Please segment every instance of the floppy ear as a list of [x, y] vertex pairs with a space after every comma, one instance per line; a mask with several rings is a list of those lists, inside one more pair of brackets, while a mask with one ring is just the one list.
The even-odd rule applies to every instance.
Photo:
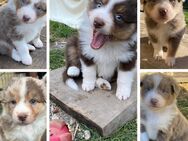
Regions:
[[181, 90], [180, 86], [175, 82], [172, 82], [171, 85], [171, 90], [172, 94], [174, 94], [179, 95]]

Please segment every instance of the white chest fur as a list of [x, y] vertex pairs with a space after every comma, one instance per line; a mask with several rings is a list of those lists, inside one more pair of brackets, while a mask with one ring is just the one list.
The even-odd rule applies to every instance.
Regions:
[[121, 62], [126, 62], [132, 59], [135, 54], [134, 53], [129, 51], [130, 47], [129, 44], [134, 44], [134, 40], [135, 42], [137, 37], [136, 34], [136, 32], [128, 41], [116, 42], [108, 42], [101, 48], [97, 50], [95, 50], [90, 47], [90, 43], [92, 42], [93, 31], [92, 27], [89, 22], [87, 18], [86, 19], [84, 25], [82, 26], [80, 30], [80, 34], [79, 38], [81, 42], [82, 54], [83, 54], [88, 58], [93, 59], [97, 67], [97, 71], [98, 75], [103, 77], [104, 79], [109, 80], [113, 75], [116, 68], [118, 67], [120, 61]]
[[27, 43], [31, 42], [34, 38], [35, 39], [45, 25], [46, 17], [45, 15], [44, 17], [43, 17], [39, 19], [35, 22], [31, 24], [22, 24], [16, 27], [17, 28], [17, 32], [23, 35], [25, 40], [26, 40]]
[[16, 138], [16, 140], [25, 141], [38, 141], [44, 132], [46, 128], [46, 121], [45, 114], [42, 115], [33, 122], [33, 123], [26, 126], [17, 126], [11, 130], [6, 132], [6, 136], [9, 141], [14, 141]]
[[176, 114], [176, 112], [173, 112], [170, 108], [161, 112], [157, 112], [149, 111], [149, 110], [145, 112], [146, 114], [146, 121], [143, 122], [144, 125], [149, 138], [153, 140], [156, 140], [157, 136], [159, 130], [163, 130], [161, 131], [167, 130]]

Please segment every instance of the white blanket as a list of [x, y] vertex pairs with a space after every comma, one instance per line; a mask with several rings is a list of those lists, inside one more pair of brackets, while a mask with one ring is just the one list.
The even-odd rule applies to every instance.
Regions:
[[81, 18], [84, 12], [85, 12], [88, 5], [88, 0], [50, 0], [50, 18], [52, 21], [56, 21], [62, 23], [63, 23], [73, 28], [77, 28], [77, 30], [82, 22], [82, 18]]

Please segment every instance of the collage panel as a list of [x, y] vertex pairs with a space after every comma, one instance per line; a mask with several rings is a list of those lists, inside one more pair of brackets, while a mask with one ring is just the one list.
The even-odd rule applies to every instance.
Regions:
[[[137, 140], [137, 122], [136, 118], [137, 100], [137, 73], [136, 62], [137, 58], [136, 54], [137, 46], [137, 0], [101, 0], [87, 1], [83, 0], [77, 1], [54, 1], [50, 0], [50, 66], [51, 69], [50, 76], [50, 139], [59, 138], [59, 134], [55, 131], [60, 130], [57, 125], [60, 125], [72, 132], [66, 131], [67, 135], [61, 138], [78, 141], [83, 140], [122, 140], [133, 141]], [[74, 9], [71, 8], [74, 4]]]
[[140, 39], [141, 43], [140, 51], [141, 49], [140, 55], [141, 69], [188, 69], [188, 55], [187, 53], [188, 39], [187, 25], [188, 21], [188, 1], [183, 0], [177, 1], [179, 0], [164, 0], [160, 1], [158, 0], [154, 1], [146, 0], [141, 0], [140, 24], [140, 31], [141, 35]]
[[140, 140], [143, 141], [149, 140], [164, 141], [188, 141], [188, 72], [167, 72], [159, 73], [145, 72], [141, 74], [140, 92], [141, 100], [141, 114], [140, 118], [141, 122], [141, 127]]
[[47, 116], [47, 89], [46, 91], [47, 76], [46, 72], [0, 72], [0, 141], [46, 141], [47, 139]]
[[46, 28], [47, 19], [46, 15], [47, 9], [46, 4], [46, 0], [0, 0], [0, 47], [1, 45], [0, 52], [0, 69], [47, 69], [47, 33], [47, 26]]

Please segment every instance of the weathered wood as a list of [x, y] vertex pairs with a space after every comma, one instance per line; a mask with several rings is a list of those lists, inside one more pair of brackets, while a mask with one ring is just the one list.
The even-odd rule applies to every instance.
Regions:
[[[172, 69], [165, 64], [164, 60], [158, 61], [156, 61], [153, 57], [153, 48], [152, 46], [148, 44], [148, 38], [145, 24], [144, 19], [144, 13], [141, 13], [141, 22], [140, 24], [141, 30], [140, 34], [141, 33], [141, 67], [143, 69]], [[177, 69], [187, 69], [188, 67], [188, 33], [187, 31], [183, 38], [179, 48], [176, 55], [176, 63], [174, 67], [172, 68]]]
[[107, 136], [114, 132], [118, 128], [123, 125], [128, 121], [131, 120], [136, 117], [136, 100], [137, 102], [136, 94], [137, 90], [136, 89], [136, 80], [133, 86], [133, 91], [131, 96], [128, 100], [124, 101], [122, 101], [118, 100], [115, 96], [115, 88], [114, 86], [112, 91], [104, 91], [96, 89], [93, 91], [89, 93], [83, 92], [82, 90], [76, 91], [73, 90], [64, 85], [62, 81], [62, 74], [63, 68], [52, 71], [50, 75], [50, 89], [51, 99], [57, 104], [65, 111], [69, 114], [71, 115], [78, 120], [88, 125], [89, 126], [96, 128], [99, 133], [104, 136]]
[[33, 62], [31, 66], [27, 66], [22, 64], [23, 63], [17, 62], [16, 62], [11, 58], [7, 56], [1, 55], [0, 56], [0, 69], [46, 69], [46, 54], [47, 56], [46, 49], [46, 31], [44, 28], [42, 31], [41, 40], [43, 41], [44, 45], [44, 47], [40, 49], [36, 49], [36, 50], [30, 53], [33, 60]]

